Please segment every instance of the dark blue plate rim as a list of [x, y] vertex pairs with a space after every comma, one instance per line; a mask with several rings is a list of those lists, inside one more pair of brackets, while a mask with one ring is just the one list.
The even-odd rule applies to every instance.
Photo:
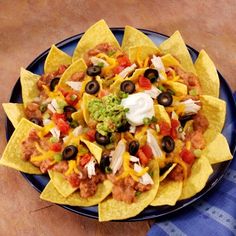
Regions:
[[[204, 189], [193, 197], [189, 199], [177, 202], [176, 206], [152, 207], [147, 207], [157, 209], [157, 212], [144, 215], [142, 214], [146, 211], [146, 209], [138, 215], [134, 217], [128, 219], [123, 221], [141, 221], [151, 219], [156, 219], [161, 220], [169, 216], [179, 213], [188, 206], [189, 206], [208, 193], [216, 186], [224, 176], [231, 162], [232, 161], [227, 161], [220, 164], [220, 168], [216, 177], [209, 182], [209, 180], [207, 184]], [[230, 110], [232, 110], [231, 116], [234, 115], [236, 119], [236, 109], [231, 89], [221, 74], [217, 70], [220, 80], [221, 84], [221, 88], [227, 91], [227, 100], [230, 104]], [[95, 219], [98, 219], [97, 211], [95, 214], [90, 212], [87, 208], [73, 207], [65, 205], [56, 204], [72, 212]], [[28, 174], [20, 172], [24, 178], [29, 182], [31, 186], [39, 192], [42, 192], [42, 187], [40, 183]], [[70, 37], [56, 44], [59, 48], [75, 40], [79, 40], [84, 33], [80, 33]], [[10, 102], [14, 102], [19, 93], [21, 87], [19, 77], [12, 91], [10, 98]], [[167, 35], [153, 31], [144, 29], [138, 29], [149, 36], [157, 37], [161, 37], [165, 39], [169, 37]], [[49, 52], [50, 48], [42, 53], [32, 61], [26, 69], [29, 70], [40, 60]], [[5, 125], [6, 133], [6, 137], [8, 141], [13, 131], [11, 122], [7, 118]], [[123, 33], [125, 28], [121, 27], [113, 27], [111, 29], [114, 34]], [[188, 44], [187, 46], [190, 52], [191, 56], [196, 58], [199, 52], [190, 46]], [[231, 145], [231, 152], [234, 153], [235, 149], [235, 143]]]

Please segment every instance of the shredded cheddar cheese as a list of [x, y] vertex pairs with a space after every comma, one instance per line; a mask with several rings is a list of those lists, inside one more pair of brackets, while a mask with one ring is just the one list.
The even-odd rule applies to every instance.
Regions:
[[186, 149], [189, 150], [191, 149], [191, 143], [192, 142], [188, 141], [186, 143]]
[[77, 167], [77, 164], [75, 160], [71, 160], [67, 163], [69, 164], [68, 170], [65, 172], [65, 176], [67, 176], [73, 173], [73, 172], [77, 174], [79, 174], [80, 173]]
[[119, 177], [119, 178], [123, 178], [129, 175], [136, 181], [139, 181], [139, 177], [143, 176], [144, 174], [148, 172], [149, 168], [150, 167], [141, 168], [143, 169], [139, 172], [136, 172], [135, 170], [130, 167], [130, 154], [127, 152], [126, 151], [123, 155], [123, 167], [124, 171]]
[[60, 98], [64, 100], [64, 97], [62, 93], [60, 92], [62, 91], [57, 90], [57, 86], [56, 89], [54, 91], [50, 91], [48, 87], [44, 85], [42, 86], [45, 92], [48, 96], [48, 97], [53, 99], [53, 98], [57, 99], [55, 98]]
[[45, 135], [49, 133], [51, 129], [55, 127], [54, 123], [52, 122], [50, 122], [50, 123], [46, 125], [43, 127], [42, 128], [38, 133], [38, 136], [42, 139]]

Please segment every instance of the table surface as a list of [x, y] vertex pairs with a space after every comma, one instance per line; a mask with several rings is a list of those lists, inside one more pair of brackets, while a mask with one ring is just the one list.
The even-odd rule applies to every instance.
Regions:
[[[124, 0], [117, 1], [113, 0], [98, 1], [94, 0], [67, 1], [45, 0], [16, 0], [12, 1], [2, 0], [0, 4], [0, 57], [1, 85], [0, 102], [7, 102], [13, 87], [19, 75], [19, 68], [27, 66], [31, 61], [52, 44], [84, 31], [91, 25], [103, 17], [110, 27], [123, 27], [128, 24], [135, 27], [148, 29], [170, 35], [178, 29], [181, 33], [186, 43], [198, 50], [205, 49], [233, 90], [236, 90], [236, 82], [235, 78], [236, 70], [236, 29], [234, 24], [236, 15], [236, 0], [205, 1], [201, 0], [197, 1], [179, 0], [166, 1]], [[110, 222], [102, 223], [67, 211], [56, 205], [40, 200], [39, 195], [23, 178], [19, 172], [0, 166], [0, 213], [1, 217], [0, 224], [0, 235], [16, 235], [106, 235], [145, 235], [153, 221], [147, 221], [131, 223], [125, 222]], [[6, 144], [4, 123], [6, 118], [1, 106], [0, 109], [0, 155]]]

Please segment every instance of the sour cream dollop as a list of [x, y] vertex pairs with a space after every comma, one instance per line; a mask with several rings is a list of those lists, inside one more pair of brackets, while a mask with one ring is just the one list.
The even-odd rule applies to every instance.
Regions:
[[129, 123], [134, 126], [138, 126], [143, 124], [143, 119], [146, 118], [152, 118], [154, 115], [154, 107], [152, 98], [147, 94], [142, 92], [134, 94], [133, 94], [124, 99], [122, 99], [121, 105], [130, 110], [126, 113], [126, 117]]

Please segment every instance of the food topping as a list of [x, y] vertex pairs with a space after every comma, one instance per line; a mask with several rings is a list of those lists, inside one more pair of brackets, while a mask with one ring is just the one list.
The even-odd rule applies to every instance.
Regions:
[[121, 105], [130, 110], [126, 113], [126, 117], [128, 121], [130, 124], [135, 126], [142, 125], [143, 123], [143, 119], [147, 117], [148, 118], [152, 118], [154, 115], [154, 110], [153, 101], [150, 97], [149, 95], [140, 92], [140, 93], [133, 94], [124, 99], [122, 99]]

